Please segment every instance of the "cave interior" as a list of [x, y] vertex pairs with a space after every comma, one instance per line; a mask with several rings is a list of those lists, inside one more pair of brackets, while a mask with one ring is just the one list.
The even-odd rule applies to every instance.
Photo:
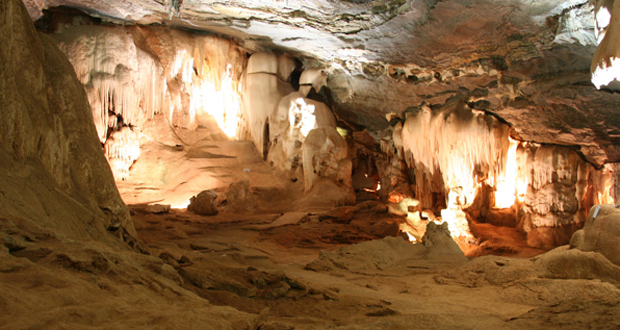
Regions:
[[620, 5], [613, 0], [510, 0], [278, 0], [274, 1], [140, 0], [4, 0], [0, 5], [0, 106], [0, 311], [0, 329], [608, 329], [620, 328], [620, 170], [620, 82], [620, 53], [614, 53], [620, 27]]

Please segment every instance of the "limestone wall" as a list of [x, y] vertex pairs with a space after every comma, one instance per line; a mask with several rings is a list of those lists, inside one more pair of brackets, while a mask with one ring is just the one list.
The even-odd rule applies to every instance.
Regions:
[[71, 66], [62, 52], [58, 50], [51, 38], [36, 31], [21, 1], [17, 0], [9, 0], [0, 2], [0, 39], [4, 41], [0, 51], [0, 106], [3, 114], [0, 118], [0, 169], [0, 218], [10, 220], [2, 225], [14, 225], [23, 229], [38, 231], [53, 230], [60, 237], [74, 239], [92, 239], [111, 242], [111, 237], [105, 229], [114, 230], [115, 234], [130, 240], [135, 232], [128, 210], [120, 198], [111, 173], [102, 152], [86, 95]]

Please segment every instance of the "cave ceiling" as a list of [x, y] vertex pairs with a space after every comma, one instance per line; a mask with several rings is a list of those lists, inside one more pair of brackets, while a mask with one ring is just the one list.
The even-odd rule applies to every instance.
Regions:
[[186, 0], [23, 0], [33, 20], [39, 19], [45, 9], [61, 6], [77, 8], [106, 22], [125, 24], [158, 24], [214, 33], [234, 38], [243, 46], [253, 51], [274, 49], [288, 52], [305, 59], [307, 64], [324, 66], [329, 77], [327, 99], [338, 117], [352, 126], [377, 132], [389, 126], [389, 114], [404, 117], [424, 104], [439, 108], [463, 101], [471, 107], [495, 115], [513, 127], [513, 137], [527, 141], [572, 146], [587, 160], [596, 165], [620, 160], [620, 129], [614, 112], [620, 99], [617, 94], [596, 90], [590, 81], [589, 68], [597, 45], [592, 3], [587, 0], [445, 0], [374, 0], [234, 0], [222, 1]]

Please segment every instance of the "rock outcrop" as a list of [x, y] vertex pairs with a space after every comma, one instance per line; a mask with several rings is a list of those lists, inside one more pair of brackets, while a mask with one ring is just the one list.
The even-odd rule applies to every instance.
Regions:
[[21, 1], [9, 0], [0, 3], [0, 39], [3, 45], [0, 50], [0, 102], [3, 113], [0, 119], [0, 151], [2, 155], [0, 187], [0, 217], [20, 226], [50, 230], [62, 237], [74, 239], [90, 239], [109, 242], [115, 242], [107, 230], [112, 230], [132, 243], [135, 238], [135, 231], [127, 208], [120, 198], [97, 136], [86, 95], [65, 55], [54, 45], [54, 41], [48, 36], [37, 33]]
[[620, 211], [614, 205], [596, 205], [591, 208], [584, 228], [574, 233], [570, 243], [571, 247], [587, 252], [598, 252], [604, 256], [617, 266], [620, 266]]

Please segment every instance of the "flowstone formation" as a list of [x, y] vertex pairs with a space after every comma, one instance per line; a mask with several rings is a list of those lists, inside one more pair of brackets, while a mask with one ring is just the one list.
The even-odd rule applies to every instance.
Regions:
[[[581, 159], [578, 154], [569, 148], [517, 141], [510, 138], [510, 127], [484, 112], [473, 110], [463, 103], [458, 103], [435, 112], [426, 106], [408, 117], [402, 128], [402, 148], [399, 152], [415, 173], [414, 195], [419, 197], [424, 208], [441, 208], [442, 220], [448, 222], [452, 234], [464, 240], [473, 239], [467, 222], [472, 220], [502, 226], [517, 228], [526, 235], [529, 245], [548, 249], [568, 242], [573, 232], [584, 224], [587, 210], [593, 205], [614, 202], [610, 194], [612, 174], [610, 168], [598, 170]], [[428, 138], [419, 139], [420, 134]]]
[[242, 92], [241, 77], [245, 64], [244, 51], [230, 41], [215, 37], [197, 35], [177, 30], [158, 27], [131, 27], [95, 25], [83, 15], [70, 15], [56, 14], [51, 16], [55, 24], [49, 27], [54, 30], [53, 38], [72, 63], [80, 80], [85, 86], [99, 137], [106, 149], [106, 155], [118, 179], [127, 179], [129, 167], [140, 157], [140, 144], [154, 140], [174, 146], [180, 141], [194, 142], [187, 135], [201, 127], [215, 128], [213, 133], [233, 138], [243, 134]]

